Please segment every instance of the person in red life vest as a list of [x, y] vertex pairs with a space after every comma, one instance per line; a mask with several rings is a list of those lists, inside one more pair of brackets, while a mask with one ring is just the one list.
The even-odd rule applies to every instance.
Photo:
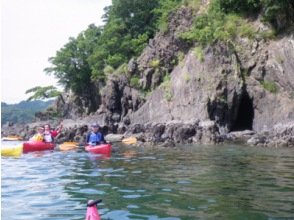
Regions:
[[50, 124], [45, 124], [44, 129], [45, 127], [45, 131], [43, 133], [44, 137], [44, 141], [47, 142], [54, 142], [54, 137], [55, 137], [59, 134], [63, 127], [63, 122], [61, 122], [60, 125], [57, 130], [51, 130], [51, 128]]

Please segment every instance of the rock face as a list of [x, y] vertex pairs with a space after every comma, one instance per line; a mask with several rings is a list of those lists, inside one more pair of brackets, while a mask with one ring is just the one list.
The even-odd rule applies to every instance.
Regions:
[[[294, 147], [294, 42], [293, 31], [274, 40], [238, 38], [235, 43], [217, 41], [210, 45], [202, 48], [196, 44], [190, 45], [177, 37], [179, 33], [189, 29], [193, 20], [192, 12], [186, 8], [182, 8], [170, 19], [170, 26], [167, 32], [159, 32], [150, 42], [139, 58], [130, 60], [126, 71], [118, 72], [109, 78], [101, 96], [97, 92], [96, 105], [100, 106], [98, 110], [92, 111], [94, 107], [82, 101], [83, 97], [76, 97], [74, 102], [64, 96], [65, 103], [58, 99], [54, 108], [66, 118], [65, 125], [75, 132], [65, 133], [63, 139], [83, 139], [91, 121], [98, 121], [103, 125], [105, 132], [136, 136], [141, 141], [153, 145], [172, 146], [176, 143], [211, 143], [216, 144], [236, 136], [236, 131], [250, 130], [255, 134], [247, 141], [250, 145]], [[140, 90], [135, 86], [130, 85], [132, 76], [139, 76]], [[256, 21], [257, 26], [262, 24]]]
[[[204, 61], [199, 60], [193, 50], [188, 53], [183, 61], [183, 65], [175, 68], [171, 74], [171, 78], [167, 88], [162, 87], [155, 90], [147, 99], [143, 106], [134, 113], [131, 117], [131, 123], [139, 123], [144, 124], [151, 121], [162, 123], [175, 120], [183, 122], [213, 120], [219, 125], [220, 131], [226, 133], [230, 131], [250, 129], [256, 131], [267, 131], [271, 130], [279, 123], [285, 123], [290, 121], [294, 121], [294, 84], [294, 53], [293, 36], [288, 36], [267, 46], [268, 42], [256, 42], [254, 47], [261, 48], [256, 52], [252, 54], [252, 48], [243, 45], [243, 53], [246, 52], [252, 56], [243, 57], [237, 53], [232, 52], [229, 44], [222, 43], [218, 43], [203, 50], [204, 56]], [[263, 85], [265, 81], [277, 88], [276, 94], [267, 90]], [[277, 55], [283, 62], [278, 63]], [[168, 100], [166, 94], [171, 94]], [[278, 128], [274, 131], [279, 132]]]
[[274, 128], [268, 131], [261, 132], [255, 135], [247, 141], [247, 143], [253, 146], [260, 146], [281, 147], [294, 147], [294, 125], [293, 121], [283, 124], [280, 123], [274, 126]]

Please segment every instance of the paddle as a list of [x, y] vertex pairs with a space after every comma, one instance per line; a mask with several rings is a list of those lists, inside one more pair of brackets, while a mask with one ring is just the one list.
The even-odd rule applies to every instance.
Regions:
[[77, 149], [77, 145], [75, 144], [67, 144], [63, 143], [65, 144], [60, 144], [58, 145], [60, 150], [70, 150]]
[[128, 137], [130, 138], [126, 138], [122, 140], [123, 143], [128, 144], [135, 144], [137, 142], [137, 138], [133, 137]]
[[78, 142], [65, 142], [62, 144], [71, 145], [78, 145]]
[[[123, 140], [113, 141], [109, 141], [110, 144], [116, 143], [117, 142], [121, 142], [125, 144], [135, 144], [137, 142], [137, 138], [133, 137], [128, 137], [130, 138], [121, 139]], [[78, 143], [78, 142], [65, 142], [64, 141], [63, 146], [67, 145], [69, 146], [76, 145], [77, 147]]]
[[111, 144], [116, 143], [118, 142], [121, 142], [125, 144], [135, 144], [137, 142], [137, 138], [133, 137], [128, 137], [130, 138], [121, 139], [123, 140], [107, 141]]

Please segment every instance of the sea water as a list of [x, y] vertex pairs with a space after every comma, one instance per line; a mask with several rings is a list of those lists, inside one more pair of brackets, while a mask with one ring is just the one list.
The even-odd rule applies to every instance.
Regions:
[[[229, 144], [214, 146], [205, 145], [184, 146], [168, 149], [162, 149], [138, 147], [117, 144], [113, 146], [111, 157], [104, 155], [93, 155], [86, 152], [82, 148], [65, 152], [56, 150], [23, 154], [19, 158], [7, 157], [1, 157], [1, 219], [85, 219], [87, 200], [100, 198], [104, 201], [97, 206], [102, 219], [162, 219], [166, 220], [205, 219], [294, 219], [294, 149], [250, 147], [240, 144]], [[2, 147], [9, 144], [2, 142]]]

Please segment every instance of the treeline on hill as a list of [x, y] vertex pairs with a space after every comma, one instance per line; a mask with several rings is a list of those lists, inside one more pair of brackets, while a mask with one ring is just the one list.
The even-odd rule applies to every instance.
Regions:
[[52, 104], [53, 100], [45, 101], [41, 101], [37, 100], [39, 101], [31, 101], [29, 102], [23, 101], [17, 104], [7, 104], [3, 102], [1, 102], [1, 124], [3, 125], [8, 122], [16, 123], [21, 122], [31, 122], [34, 118], [36, 112], [45, 110], [48, 106]]
[[[177, 9], [183, 5], [198, 10], [202, 1], [198, 0], [113, 0], [112, 5], [105, 8], [103, 18], [105, 25], [98, 27], [92, 24], [75, 38], [71, 37], [67, 43], [60, 50], [56, 52], [56, 56], [48, 59], [52, 66], [45, 69], [46, 74], [53, 74], [57, 78], [60, 85], [78, 95], [91, 96], [91, 88], [89, 84], [104, 85], [108, 75], [118, 68], [126, 71], [124, 68], [130, 59], [138, 57], [146, 46], [149, 39], [154, 37], [155, 33], [159, 30], [167, 30], [168, 26], [168, 19]], [[258, 37], [273, 37], [279, 32], [293, 24], [294, 16], [294, 0], [211, 0], [209, 8], [203, 15], [195, 17], [194, 28], [188, 32], [182, 33], [179, 37], [192, 43], [199, 42], [201, 46], [208, 44], [217, 39], [222, 40], [233, 39], [237, 36], [243, 36], [251, 38]], [[255, 18], [257, 14], [262, 14], [262, 20], [273, 27], [271, 33], [258, 33], [250, 24], [250, 22], [244, 22], [246, 17]]]

